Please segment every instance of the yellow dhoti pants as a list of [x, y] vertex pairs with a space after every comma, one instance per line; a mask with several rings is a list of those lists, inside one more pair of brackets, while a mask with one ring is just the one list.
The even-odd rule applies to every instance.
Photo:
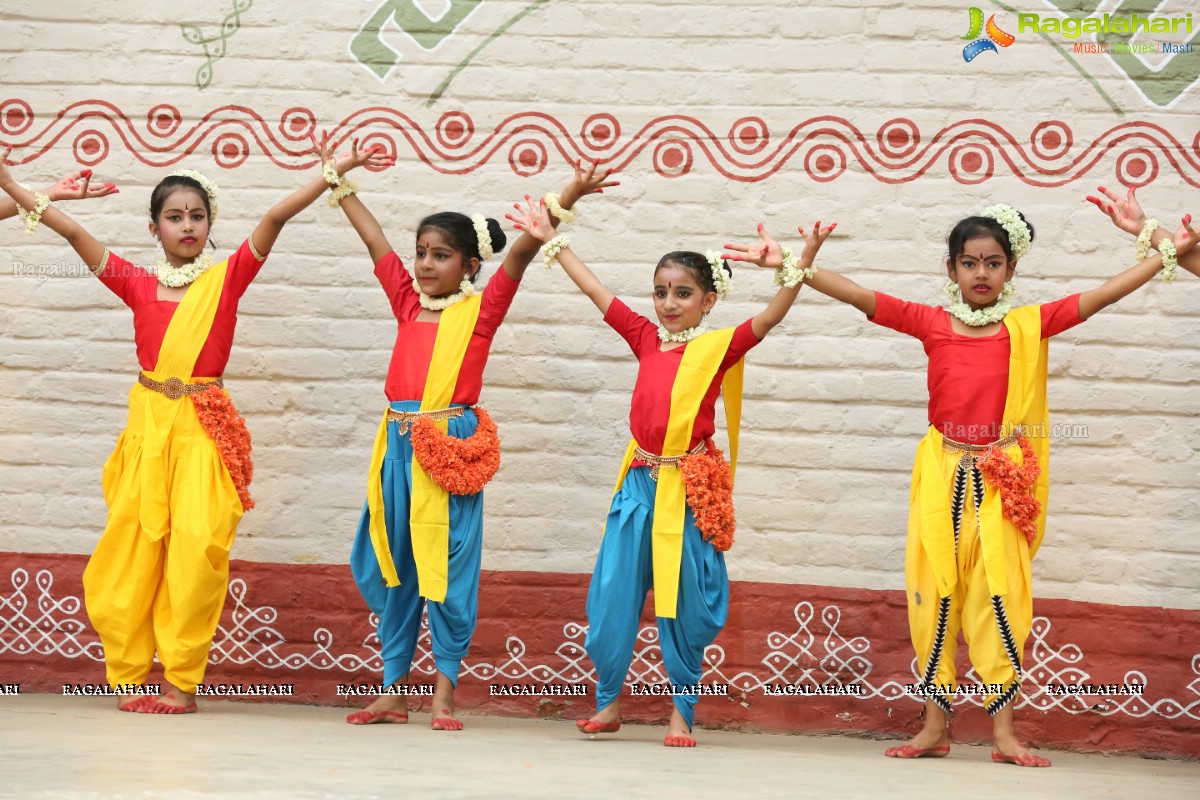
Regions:
[[161, 487], [169, 513], [168, 532], [157, 538], [141, 526], [139, 515], [143, 489], [142, 475], [145, 405], [152, 391], [136, 383], [131, 390], [129, 422], [104, 468], [103, 487], [109, 513], [106, 527], [83, 575], [87, 612], [103, 643], [109, 685], [140, 684], [146, 680], [157, 650], [166, 681], [190, 693], [204, 677], [208, 654], [219, 620], [227, 588], [229, 552], [243, 511], [237, 492], [214, 444], [202, 428], [189, 398], [182, 398], [161, 453], [165, 482]]
[[[906, 552], [906, 590], [910, 631], [926, 696], [949, 714], [952, 696], [957, 687], [955, 662], [958, 631], [963, 632], [971, 662], [986, 691], [984, 707], [992, 715], [1014, 700], [1019, 690], [1021, 657], [1032, 623], [1031, 556], [1026, 538], [1006, 519], [997, 529], [980, 530], [978, 509], [997, 492], [967, 460], [960, 469], [961, 452], [939, 452], [944, 483], [951, 493], [951, 515], [955, 518], [957, 581], [950, 595], [942, 598], [920, 534], [921, 504], [919, 493], [913, 493]], [[1005, 595], [990, 594], [981, 537], [1002, 537], [1007, 590]]]

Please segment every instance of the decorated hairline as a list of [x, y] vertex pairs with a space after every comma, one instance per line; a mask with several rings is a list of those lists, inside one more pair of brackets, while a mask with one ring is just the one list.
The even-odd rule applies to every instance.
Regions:
[[188, 169], [180, 169], [169, 173], [167, 177], [185, 177], [195, 181], [203, 188], [208, 197], [209, 215], [209, 225], [214, 224], [217, 216], [218, 206], [218, 186], [204, 174], [196, 170]]

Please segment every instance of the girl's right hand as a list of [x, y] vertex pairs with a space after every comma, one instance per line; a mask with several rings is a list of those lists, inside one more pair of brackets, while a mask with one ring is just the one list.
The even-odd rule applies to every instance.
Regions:
[[780, 244], [765, 231], [765, 226], [760, 223], [756, 229], [762, 241], [760, 244], [725, 244], [721, 257], [726, 260], [750, 263], [762, 268], [777, 269], [782, 268], [782, 253]]
[[10, 145], [4, 149], [3, 155], [0, 155], [0, 186], [4, 186], [14, 180], [13, 176], [7, 166], [7, 160], [14, 148]]
[[[120, 192], [114, 184], [107, 183], [96, 186], [89, 185], [93, 170], [86, 169], [67, 175], [44, 192], [53, 201], [84, 199], [101, 197]], [[82, 178], [82, 184], [78, 183]]]
[[1135, 196], [1135, 188], [1130, 187], [1126, 199], [1122, 199], [1114, 192], [1100, 185], [1097, 190], [1104, 195], [1107, 200], [1103, 200], [1097, 197], [1089, 195], [1086, 200], [1096, 206], [1101, 212], [1106, 214], [1118, 228], [1134, 236], [1139, 236], [1146, 222], [1146, 216]]
[[514, 228], [529, 234], [543, 243], [551, 240], [556, 234], [543, 198], [535, 203], [528, 194], [525, 198], [527, 207], [523, 209], [520, 203], [514, 203], [515, 214], [509, 213], [504, 216], [513, 223]]

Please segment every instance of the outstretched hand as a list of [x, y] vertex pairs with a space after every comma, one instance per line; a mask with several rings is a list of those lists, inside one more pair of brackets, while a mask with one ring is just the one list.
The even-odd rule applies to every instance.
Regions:
[[[359, 146], [359, 139], [352, 139], [351, 152], [335, 160], [335, 168], [339, 174], [344, 174], [350, 170], [364, 165], [373, 170], [395, 165], [395, 157], [387, 153], [383, 145], [378, 144], [363, 148]], [[323, 131], [320, 140], [310, 133], [309, 137], [314, 149], [323, 164], [336, 158], [336, 149], [332, 142], [328, 131]]]
[[1200, 235], [1191, 226], [1192, 217], [1190, 214], [1181, 219], [1181, 224], [1172, 237], [1172, 241], [1176, 248], [1177, 255], [1183, 255], [1195, 247], [1200, 241]]
[[95, 186], [90, 185], [93, 170], [85, 169], [65, 176], [46, 190], [45, 194], [53, 201], [95, 198], [120, 193], [115, 184], [109, 183], [100, 184]]
[[1135, 236], [1139, 235], [1146, 222], [1146, 216], [1135, 196], [1135, 188], [1129, 188], [1126, 198], [1122, 198], [1114, 192], [1100, 185], [1097, 190], [1104, 195], [1105, 200], [1088, 194], [1086, 200], [1096, 206], [1101, 212], [1106, 214], [1118, 228]]
[[755, 244], [724, 244], [721, 257], [726, 260], [749, 263], [763, 268], [778, 269], [782, 267], [782, 254], [781, 245], [766, 232], [764, 225], [760, 223], [756, 228], [762, 242]]
[[5, 147], [2, 155], [0, 155], [0, 185], [5, 184], [14, 179], [7, 165], [8, 159], [12, 152], [13, 148], [10, 144], [9, 146]]
[[522, 207], [521, 203], [514, 203], [515, 215], [511, 213], [505, 214], [506, 218], [512, 222], [515, 229], [525, 232], [542, 242], [547, 242], [555, 236], [556, 232], [550, 218], [544, 199], [533, 201], [529, 195], [525, 195], [526, 207]]
[[819, 221], [815, 221], [811, 234], [806, 234], [803, 227], [798, 227], [798, 231], [804, 239], [805, 245], [800, 258], [802, 263], [810, 264], [825, 241], [837, 226], [836, 222], [822, 229]]
[[604, 188], [621, 185], [619, 181], [609, 179], [613, 172], [610, 168], [597, 173], [598, 164], [590, 161], [585, 169], [582, 160], [577, 160], [574, 166], [575, 175], [568, 189], [573, 190], [576, 197], [582, 197], [592, 193], [603, 193]]

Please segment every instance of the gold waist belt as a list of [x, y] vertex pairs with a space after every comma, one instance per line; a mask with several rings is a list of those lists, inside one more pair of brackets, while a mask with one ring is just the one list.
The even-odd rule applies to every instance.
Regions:
[[651, 466], [651, 476], [654, 481], [658, 479], [660, 468], [664, 466], [678, 468], [680, 462], [687, 456], [706, 452], [706, 442], [701, 441], [697, 446], [683, 455], [670, 457], [655, 454], [645, 450], [639, 446], [635, 446], [635, 459], [643, 461]]
[[218, 387], [224, 386], [221, 378], [199, 383], [187, 383], [176, 377], [171, 377], [162, 382], [152, 379], [144, 373], [139, 373], [138, 383], [150, 390], [160, 393], [170, 399], [175, 400], [201, 392], [214, 385]]
[[1004, 449], [1017, 443], [1023, 432], [1019, 427], [1015, 432], [1009, 434], [991, 443], [985, 444], [972, 444], [954, 441], [948, 438], [943, 437], [943, 452], [952, 453], [963, 453], [958, 466], [972, 468], [977, 457], [981, 456], [993, 447]]
[[398, 425], [398, 434], [403, 435], [409, 431], [410, 425], [416, 419], [425, 418], [435, 421], [461, 417], [467, 409], [462, 406], [449, 408], [425, 411], [399, 411], [388, 408], [387, 416], [389, 421], [396, 421]]

